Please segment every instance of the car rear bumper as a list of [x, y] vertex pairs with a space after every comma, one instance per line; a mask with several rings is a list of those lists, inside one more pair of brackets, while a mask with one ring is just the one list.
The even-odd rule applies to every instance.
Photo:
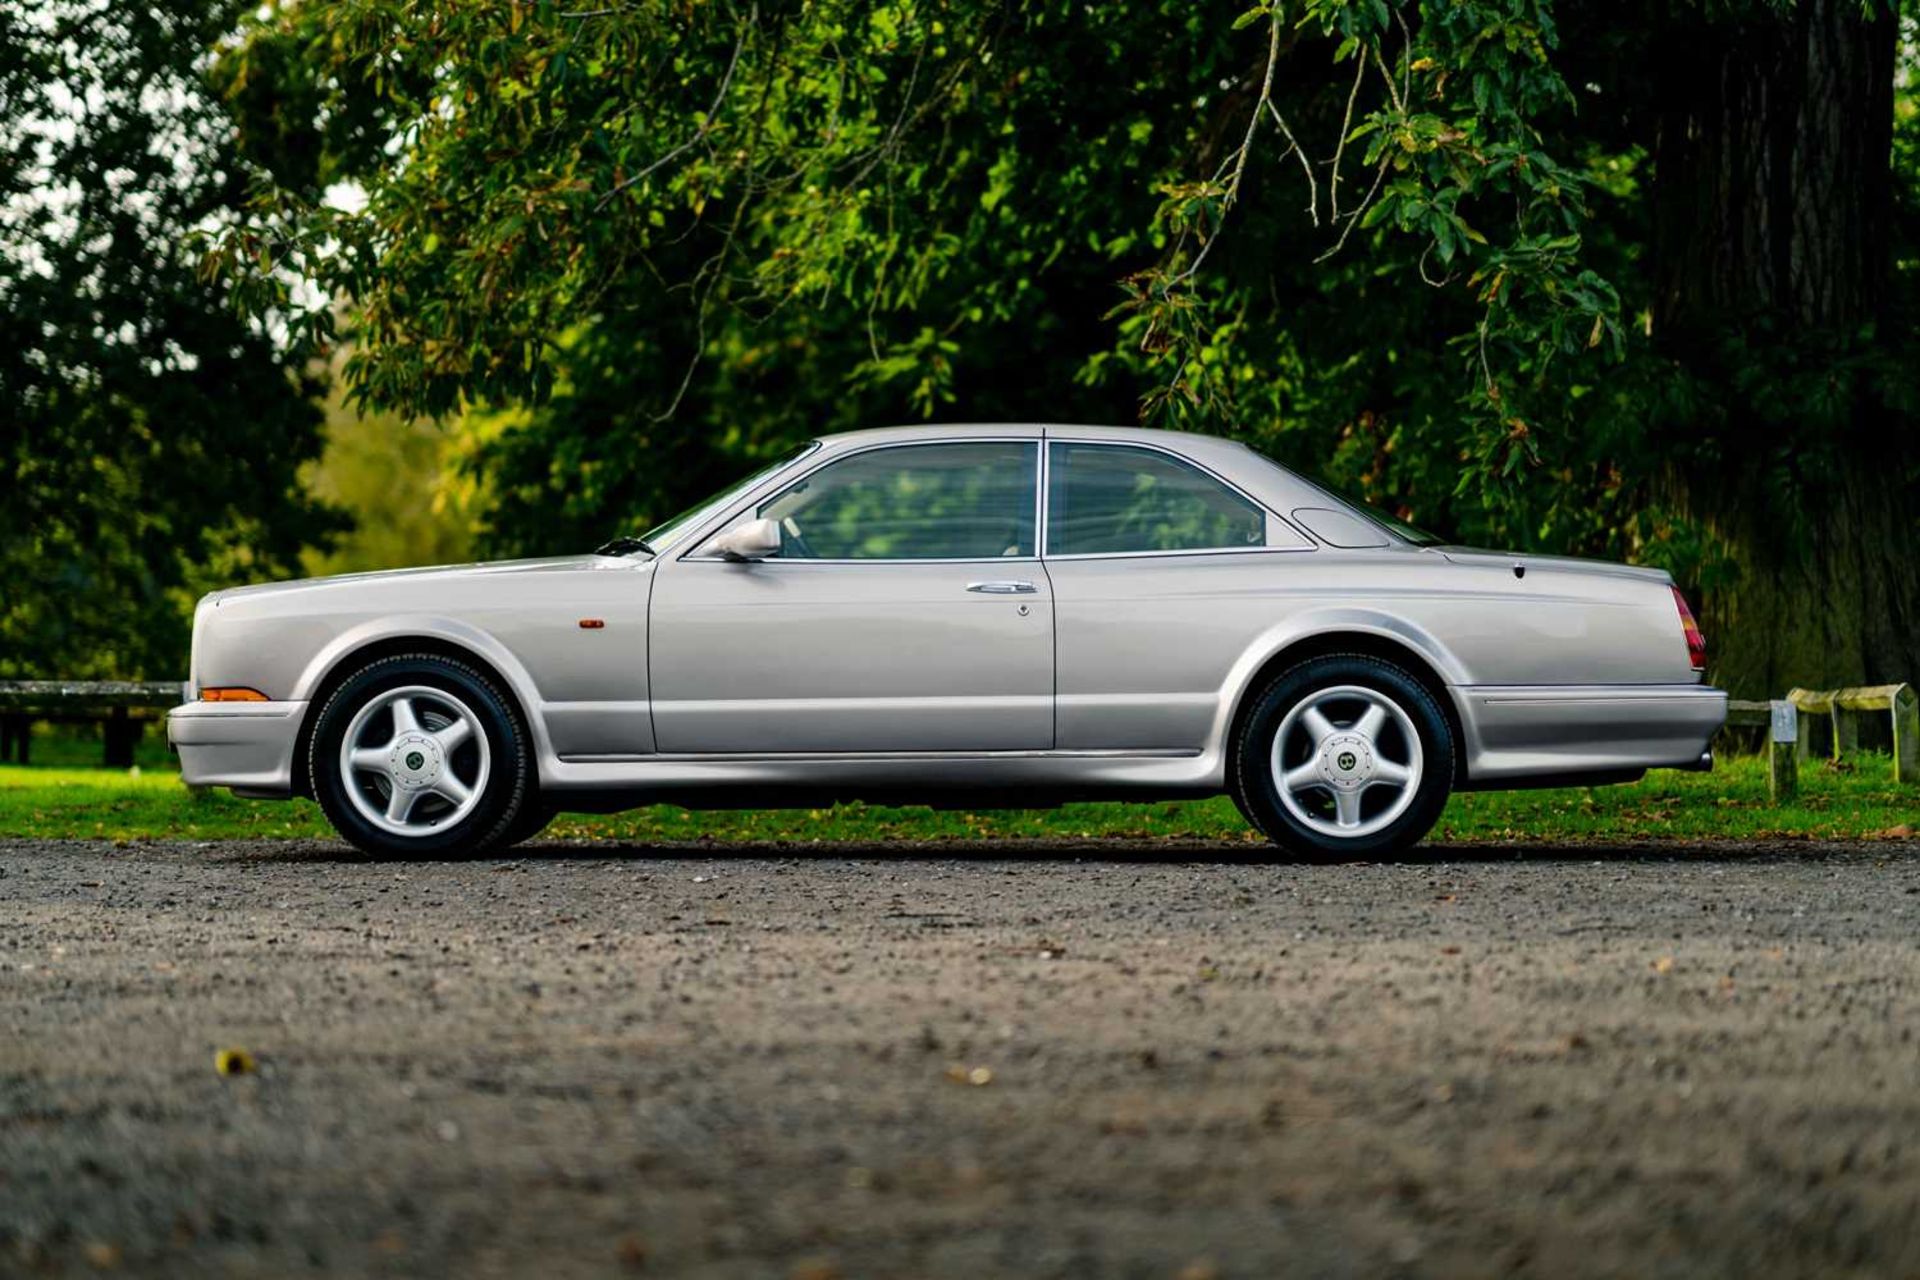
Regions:
[[1631, 774], [1650, 768], [1699, 768], [1712, 738], [1726, 718], [1727, 695], [1720, 689], [1697, 685], [1604, 686], [1456, 686], [1450, 691], [1462, 721], [1467, 785], [1476, 786], [1526, 785], [1529, 779], [1565, 776]]
[[246, 702], [242, 703], [189, 703], [173, 709], [166, 718], [168, 743], [180, 757], [183, 781], [190, 786], [227, 786], [240, 793], [260, 797], [284, 797], [293, 794], [293, 757], [307, 702]]

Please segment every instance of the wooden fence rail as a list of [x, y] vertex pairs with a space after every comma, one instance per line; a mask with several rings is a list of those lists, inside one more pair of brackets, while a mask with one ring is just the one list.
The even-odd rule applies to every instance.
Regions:
[[134, 762], [134, 752], [149, 717], [134, 713], [165, 710], [182, 702], [183, 682], [142, 682], [0, 681], [0, 762], [29, 763], [30, 726], [37, 720], [103, 722], [104, 764], [113, 767], [130, 767]]
[[[1858, 747], [1859, 716], [1882, 713], [1890, 718], [1895, 779], [1900, 782], [1920, 782], [1920, 698], [1909, 684], [1897, 684], [1818, 691], [1795, 688], [1786, 697], [1802, 715], [1826, 715], [1831, 725], [1832, 756], [1836, 760]], [[1805, 733], [1800, 734], [1799, 753], [1804, 760], [1812, 753]]]

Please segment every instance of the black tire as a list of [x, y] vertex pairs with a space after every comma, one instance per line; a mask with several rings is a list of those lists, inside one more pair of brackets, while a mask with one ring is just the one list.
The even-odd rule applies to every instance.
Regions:
[[[1452, 785], [1456, 748], [1449, 723], [1433, 694], [1407, 670], [1391, 662], [1362, 654], [1337, 654], [1308, 659], [1280, 674], [1258, 693], [1235, 741], [1233, 790], [1236, 803], [1287, 857], [1304, 862], [1347, 861], [1399, 854], [1417, 844], [1439, 819]], [[1293, 806], [1283, 800], [1273, 764], [1275, 737], [1287, 725], [1288, 741], [1282, 750], [1282, 765], [1294, 758], [1293, 769], [1315, 769], [1351, 793], [1344, 803], [1358, 806], [1355, 835], [1336, 834], [1341, 817], [1332, 781], [1292, 792]], [[1290, 714], [1298, 718], [1309, 704], [1322, 704], [1337, 736], [1316, 752], [1305, 729], [1287, 724]], [[1360, 717], [1342, 722], [1342, 707], [1364, 712], [1370, 700], [1404, 715], [1383, 711], [1386, 721], [1377, 741], [1355, 737]], [[1372, 772], [1397, 764], [1412, 773], [1412, 784], [1397, 788], [1371, 785]], [[1418, 744], [1406, 741], [1409, 729]]]
[[512, 827], [494, 847], [497, 851], [516, 846], [536, 838], [558, 816], [559, 810], [549, 806], [535, 794], [523, 804]]
[[[370, 661], [334, 689], [321, 708], [309, 746], [308, 767], [315, 797], [336, 832], [357, 848], [378, 858], [473, 856], [498, 847], [529, 821], [522, 811], [538, 805], [530, 737], [511, 698], [492, 677], [466, 662], [434, 654], [403, 654]], [[423, 725], [434, 719], [435, 693], [454, 700], [440, 706], [460, 706], [469, 711], [485, 744], [487, 766], [470, 809], [455, 820], [429, 826], [430, 813], [417, 834], [396, 834], [371, 820], [347, 789], [352, 785], [369, 805], [380, 797], [381, 778], [360, 773], [350, 780], [342, 762], [342, 741], [357, 715], [383, 697], [405, 687], [422, 689]], [[472, 768], [480, 746], [472, 735], [446, 757], [449, 769]], [[423, 801], [434, 793], [422, 791]]]

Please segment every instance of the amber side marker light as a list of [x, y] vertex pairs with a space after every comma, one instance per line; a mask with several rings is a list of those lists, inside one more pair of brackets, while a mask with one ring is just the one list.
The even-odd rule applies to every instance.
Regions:
[[1691, 668], [1696, 672], [1706, 670], [1706, 641], [1684, 596], [1675, 586], [1672, 591], [1679, 614], [1688, 651]]
[[578, 625], [581, 629], [602, 629], [606, 626], [604, 620], [596, 618], [584, 618], [579, 620]]
[[264, 702], [269, 700], [263, 692], [247, 687], [213, 687], [200, 690], [199, 699], [203, 701], [216, 702]]

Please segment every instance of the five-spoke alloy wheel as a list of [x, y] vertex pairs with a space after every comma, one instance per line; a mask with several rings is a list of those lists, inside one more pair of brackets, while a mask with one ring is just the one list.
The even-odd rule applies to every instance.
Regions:
[[538, 808], [526, 732], [509, 698], [490, 677], [466, 663], [432, 654], [380, 658], [357, 671], [333, 691], [319, 715], [308, 755], [313, 791], [334, 827], [358, 848], [381, 856], [480, 852], [511, 841]]
[[1284, 850], [1308, 860], [1363, 857], [1400, 851], [1418, 842], [1438, 817], [1451, 785], [1454, 746], [1448, 722], [1432, 694], [1404, 668], [1365, 655], [1333, 655], [1308, 660], [1281, 674], [1257, 696], [1236, 743], [1235, 796], [1245, 812]]
[[476, 714], [459, 697], [427, 685], [407, 685], [381, 693], [361, 704], [343, 736], [339, 764], [347, 779], [346, 793], [365, 820], [388, 833], [410, 839], [456, 823], [471, 813], [482, 797], [490, 775], [491, 752]]

